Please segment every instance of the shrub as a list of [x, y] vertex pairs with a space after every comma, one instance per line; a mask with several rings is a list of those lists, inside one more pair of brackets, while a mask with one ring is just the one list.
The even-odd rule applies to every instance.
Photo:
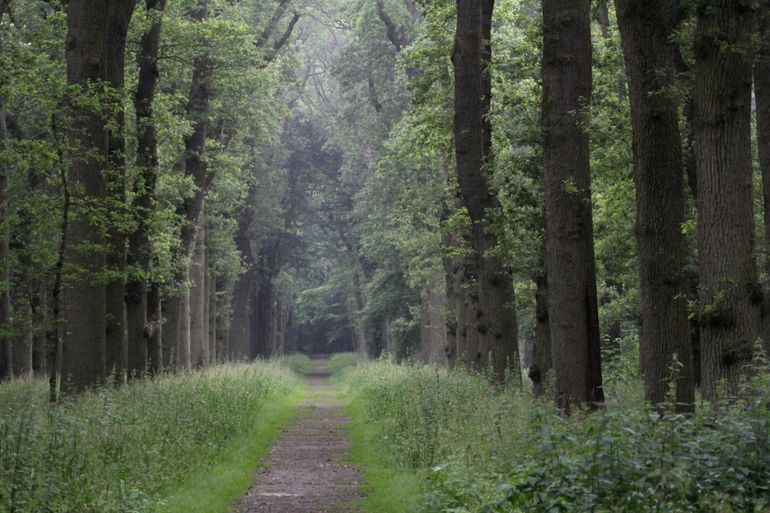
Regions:
[[294, 372], [301, 375], [306, 375], [310, 373], [313, 365], [311, 360], [307, 355], [300, 353], [293, 353], [293, 354], [281, 356], [273, 360], [288, 368]]
[[364, 361], [364, 359], [360, 354], [351, 352], [345, 353], [337, 353], [332, 355], [327, 365], [327, 368], [332, 375], [337, 375], [347, 368], [357, 364], [358, 363]]

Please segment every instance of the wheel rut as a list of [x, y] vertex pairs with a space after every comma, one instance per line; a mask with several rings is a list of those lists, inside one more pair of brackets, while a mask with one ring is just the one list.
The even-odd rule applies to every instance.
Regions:
[[351, 444], [347, 436], [346, 426], [348, 422], [336, 392], [330, 384], [325, 358], [315, 357], [313, 361], [313, 368], [307, 379], [308, 394], [305, 400], [299, 405], [297, 418], [278, 435], [270, 453], [257, 473], [254, 484], [247, 494], [235, 505], [234, 511], [238, 513], [359, 513], [363, 511], [357, 500], [364, 496], [359, 487], [362, 479], [359, 469], [346, 463], [348, 459]]

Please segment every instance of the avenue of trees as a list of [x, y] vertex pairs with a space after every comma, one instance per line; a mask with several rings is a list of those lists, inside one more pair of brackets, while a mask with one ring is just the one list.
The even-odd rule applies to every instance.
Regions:
[[0, 0], [0, 380], [37, 374], [50, 377], [52, 399], [103, 383], [289, 352], [350, 350], [488, 372], [493, 382], [521, 379], [521, 368], [539, 396], [552, 389], [561, 410], [602, 404], [607, 380], [640, 373], [648, 402], [665, 405], [670, 395], [682, 413], [694, 409], [697, 387], [704, 398], [738, 390], [759, 349], [770, 341], [770, 115], [770, 2], [743, 0], [335, 0], [320, 3], [302, 0]]

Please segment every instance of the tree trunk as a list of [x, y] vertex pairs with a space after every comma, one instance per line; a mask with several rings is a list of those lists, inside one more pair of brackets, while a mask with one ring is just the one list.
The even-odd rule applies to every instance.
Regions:
[[542, 73], [543, 83], [542, 113], [546, 218], [546, 270], [548, 278], [548, 310], [557, 406], [569, 414], [573, 407], [585, 403], [593, 407], [604, 401], [602, 382], [590, 185], [589, 140], [584, 112], [590, 102], [592, 90], [592, 58], [590, 26], [590, 0], [543, 0], [544, 44]]
[[[134, 97], [137, 131], [137, 152], [136, 163], [140, 173], [132, 205], [137, 227], [129, 236], [128, 264], [133, 271], [126, 285], [126, 296], [128, 347], [128, 373], [141, 375], [145, 372], [149, 353], [158, 353], [158, 337], [154, 336], [156, 327], [152, 324], [153, 311], [148, 304], [148, 282], [150, 270], [151, 254], [149, 219], [154, 209], [154, 196], [158, 172], [158, 147], [155, 123], [153, 116], [155, 93], [159, 75], [157, 64], [161, 32], [161, 14], [165, 8], [166, 0], [145, 0], [146, 15], [152, 18], [152, 22], [142, 37], [137, 55], [138, 73], [137, 89]], [[153, 371], [159, 370], [158, 362], [152, 362]]]
[[[757, 142], [762, 183], [764, 214], [764, 268], [766, 280], [770, 280], [770, 38], [770, 1], [762, 0], [759, 4], [757, 15], [757, 21], [758, 35], [760, 43], [754, 66], [754, 86], [756, 102], [756, 118]], [[765, 282], [764, 289], [761, 336], [765, 353], [770, 356], [770, 282]]]
[[207, 338], [208, 334], [204, 319], [206, 314], [205, 307], [207, 300], [205, 285], [206, 264], [205, 259], [205, 241], [204, 214], [202, 210], [197, 232], [193, 256], [190, 269], [190, 275], [191, 285], [189, 297], [190, 307], [190, 355], [191, 363], [194, 367], [199, 368], [207, 366], [209, 362], [209, 354]]
[[191, 358], [191, 349], [190, 302], [190, 288], [185, 288], [179, 300], [179, 332], [178, 343], [176, 352], [177, 356], [177, 371], [190, 371], [192, 367], [193, 362]]
[[[90, 249], [88, 245], [105, 243], [100, 228], [91, 222], [85, 212], [79, 211], [70, 221], [66, 236], [64, 259], [67, 268], [84, 270], [67, 276], [67, 285], [63, 289], [63, 303], [64, 339], [62, 359], [62, 391], [66, 393], [78, 392], [104, 381], [106, 365], [106, 322], [107, 306], [106, 288], [101, 281], [106, 262], [104, 254]], [[123, 87], [125, 39], [134, 4], [134, 0], [117, 0], [111, 3], [92, 0], [77, 0], [69, 2], [67, 14], [68, 30], [66, 52], [68, 85], [81, 87], [79, 94], [98, 94], [99, 82], [119, 90]], [[99, 203], [108, 196], [105, 169], [115, 155], [109, 151], [116, 141], [122, 139], [122, 133], [109, 134], [108, 128], [109, 120], [105, 120], [102, 114], [88, 107], [88, 101], [72, 101], [69, 106], [71, 118], [69, 137], [72, 160], [69, 171], [69, 185], [83, 195], [87, 203]]]
[[535, 297], [536, 303], [535, 311], [536, 317], [533, 352], [533, 362], [529, 369], [528, 376], [533, 384], [533, 392], [536, 397], [541, 397], [545, 393], [552, 367], [552, 356], [550, 330], [548, 314], [548, 290], [547, 277], [543, 275], [536, 278], [536, 293]]
[[13, 376], [17, 378], [26, 378], [32, 376], [33, 360], [34, 328], [32, 305], [27, 297], [21, 299], [21, 304], [18, 305], [18, 313], [17, 317], [18, 325], [14, 339], [12, 354], [13, 360]]
[[178, 350], [181, 331], [181, 296], [176, 297], [172, 297], [162, 301], [161, 311], [165, 320], [162, 331], [162, 345], [163, 367], [169, 369], [176, 369], [178, 360]]
[[49, 306], [47, 298], [47, 291], [45, 288], [35, 298], [33, 305], [33, 319], [37, 319], [37, 326], [34, 334], [33, 359], [33, 371], [38, 376], [45, 376], [48, 370], [46, 363], [46, 333], [50, 328], [50, 315]]
[[163, 333], [161, 290], [160, 284], [154, 282], [151, 286], [147, 296], [147, 324], [149, 327], [148, 348], [150, 365], [149, 370], [152, 375], [156, 375], [162, 372], [167, 365], [164, 360]]
[[[671, 0], [649, 0], [642, 5], [631, 0], [616, 0], [630, 93], [633, 140], [637, 218], [636, 223], [640, 284], [640, 369], [644, 380], [646, 400], [659, 407], [664, 405], [670, 380], [676, 379], [676, 402], [678, 411], [692, 411], [694, 403], [694, 384], [686, 298], [685, 249], [681, 227], [684, 220], [684, 171], [677, 99], [667, 92], [675, 87], [677, 78], [670, 41], [676, 28], [675, 5]], [[680, 367], [671, 373], [675, 360]]]
[[[7, 130], [5, 106], [2, 98], [0, 98], [0, 156], [3, 156], [0, 160], [0, 382], [11, 379], [12, 373], [11, 313], [9, 247], [9, 230], [8, 225], [9, 209], [7, 187], [9, 169], [7, 163], [7, 159], [4, 155], [7, 150]], [[2, 39], [0, 39], [0, 53], [2, 50]], [[4, 9], [0, 14], [0, 20], [2, 20]]]
[[442, 366], [446, 366], [446, 329], [444, 319], [444, 306], [446, 299], [445, 289], [442, 283], [444, 279], [443, 273], [439, 272], [438, 274], [434, 273], [423, 281], [420, 293], [421, 297], [420, 312], [420, 358], [421, 362]]
[[698, 225], [702, 370], [702, 388], [706, 397], [711, 399], [720, 380], [725, 380], [734, 393], [740, 378], [752, 360], [753, 346], [759, 334], [759, 307], [761, 296], [754, 255], [754, 233], [751, 143], [750, 132], [752, 72], [751, 56], [753, 12], [750, 0], [700, 0], [698, 4], [698, 20], [694, 49], [695, 65], [694, 113], [695, 119], [695, 145], [698, 174]]
[[206, 310], [206, 323], [207, 339], [209, 347], [209, 361], [210, 365], [214, 365], [221, 361], [223, 356], [219, 349], [217, 341], [216, 332], [217, 296], [216, 280], [214, 274], [210, 261], [210, 253], [207, 253], [206, 258], [207, 263], [206, 280], [207, 301]]
[[252, 296], [252, 288], [254, 280], [254, 274], [255, 264], [249, 236], [249, 228], [252, 221], [247, 209], [238, 216], [238, 229], [235, 239], [235, 244], [241, 255], [241, 264], [244, 270], [235, 283], [232, 299], [232, 314], [230, 326], [230, 332], [227, 357], [231, 360], [239, 360], [250, 357], [249, 341], [251, 331], [250, 322], [250, 300]]
[[458, 178], [463, 205], [467, 210], [472, 223], [470, 234], [470, 253], [463, 258], [462, 287], [466, 292], [464, 306], [466, 312], [464, 326], [458, 325], [458, 330], [464, 332], [470, 364], [479, 371], [491, 368], [497, 381], [503, 381], [508, 369], [517, 366], [517, 335], [512, 280], [501, 259], [493, 255], [498, 242], [490, 228], [489, 212], [500, 210], [497, 200], [491, 191], [484, 171], [492, 167], [492, 130], [489, 114], [492, 90], [490, 70], [491, 56], [491, 31], [494, 0], [471, 1], [457, 0], [457, 29], [452, 57], [455, 73], [455, 140]]

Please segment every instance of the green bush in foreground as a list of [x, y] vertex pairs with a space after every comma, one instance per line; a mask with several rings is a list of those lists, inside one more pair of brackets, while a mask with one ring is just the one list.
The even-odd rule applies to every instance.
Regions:
[[120, 388], [107, 387], [52, 405], [47, 403], [46, 384], [39, 380], [14, 382], [0, 386], [0, 512], [29, 513], [131, 512], [136, 513], [156, 511], [160, 498], [195, 469], [214, 462], [233, 440], [254, 430], [266, 405], [286, 398], [298, 385], [297, 377], [284, 367], [273, 363], [259, 363], [215, 367], [201, 372], [139, 381]]
[[461, 372], [451, 373], [431, 367], [399, 366], [385, 362], [360, 364], [344, 373], [343, 386], [369, 421], [378, 423], [383, 441], [391, 450], [394, 465], [423, 471], [429, 477], [420, 508], [424, 513], [581, 512], [770, 512], [770, 380], [765, 372], [754, 378], [741, 401], [700, 405], [698, 413], [692, 417], [672, 416], [663, 418], [644, 406], [636, 392], [623, 391], [601, 411], [565, 418], [557, 414], [548, 402], [537, 403], [517, 389], [493, 390], [483, 378]]

